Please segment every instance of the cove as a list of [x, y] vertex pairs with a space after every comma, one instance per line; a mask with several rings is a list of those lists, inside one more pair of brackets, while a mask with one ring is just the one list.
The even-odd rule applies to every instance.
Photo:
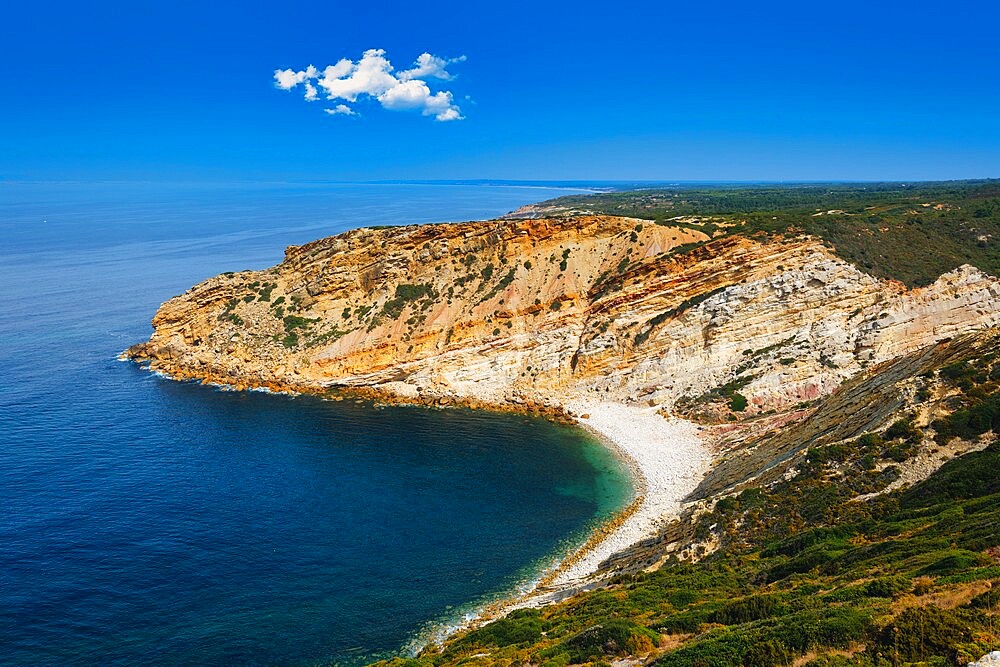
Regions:
[[115, 356], [145, 335], [157, 304], [211, 274], [276, 263], [284, 246], [365, 224], [488, 217], [548, 194], [513, 188], [369, 186], [173, 187], [3, 184], [0, 229], [9, 241], [0, 260], [0, 372], [6, 383], [0, 395], [0, 573], [0, 662], [7, 664], [99, 663], [104, 664], [360, 664], [398, 651], [427, 633], [522, 585], [584, 538], [591, 527], [624, 505], [632, 494], [626, 471], [611, 454], [582, 431], [535, 418], [465, 410], [394, 407], [222, 389], [160, 378]]

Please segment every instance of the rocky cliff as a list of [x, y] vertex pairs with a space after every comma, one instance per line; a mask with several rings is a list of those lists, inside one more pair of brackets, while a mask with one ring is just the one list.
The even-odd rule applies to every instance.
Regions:
[[923, 288], [909, 290], [897, 282], [877, 279], [840, 259], [815, 238], [721, 235], [610, 216], [569, 217], [360, 229], [286, 250], [284, 262], [270, 269], [217, 275], [163, 304], [155, 316], [151, 338], [127, 353], [175, 376], [206, 379], [235, 385], [289, 388], [366, 387], [404, 398], [441, 402], [470, 399], [484, 403], [558, 405], [581, 398], [644, 403], [682, 412], [746, 397], [746, 415], [785, 407], [825, 395], [862, 369], [966, 331], [1000, 324], [1000, 281], [966, 265]]

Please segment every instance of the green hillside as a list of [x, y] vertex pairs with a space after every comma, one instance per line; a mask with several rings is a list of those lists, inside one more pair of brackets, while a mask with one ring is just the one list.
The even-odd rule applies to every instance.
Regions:
[[[816, 657], [808, 665], [843, 665], [962, 664], [998, 646], [1000, 591], [989, 589], [990, 581], [1000, 585], [1000, 567], [996, 551], [1000, 529], [1000, 445], [951, 461], [923, 484], [870, 505], [856, 504], [853, 514], [832, 526], [809, 530], [744, 551], [725, 553], [698, 563], [669, 565], [654, 573], [618, 578], [611, 586], [541, 610], [522, 610], [459, 638], [439, 652], [429, 651], [418, 659], [391, 661], [401, 667], [471, 664], [538, 664], [552, 667], [589, 662], [601, 665], [621, 656], [663, 653], [654, 664], [666, 666], [783, 666], [812, 651]], [[739, 500], [765, 514], [794, 499], [794, 493]]]
[[[607, 665], [626, 656], [640, 664], [691, 667], [843, 666], [962, 665], [1000, 646], [1000, 445], [989, 433], [1000, 433], [1000, 333], [989, 329], [912, 356], [916, 359], [934, 359], [918, 369], [922, 388], [911, 400], [939, 416], [922, 426], [905, 417], [843, 440], [808, 446], [804, 457], [794, 464], [794, 472], [762, 486], [736, 485], [708, 511], [679, 520], [676, 540], [692, 545], [714, 541], [718, 548], [697, 562], [669, 558], [659, 571], [618, 576], [602, 588], [538, 610], [523, 610], [426, 650], [416, 659], [395, 659], [382, 667], [442, 667], [456, 665]], [[914, 458], [919, 444], [942, 447], [957, 437], [969, 441], [992, 437], [990, 447], [953, 459], [920, 484], [860, 501], [859, 496], [884, 490]], [[871, 372], [874, 385], [892, 366]]]
[[811, 234], [829, 242], [840, 256], [875, 276], [900, 280], [911, 287], [929, 284], [942, 274], [963, 264], [971, 264], [995, 276], [1000, 272], [1000, 180], [905, 184], [897, 183], [828, 184], [691, 187], [663, 188], [565, 197], [541, 203], [568, 211], [584, 211], [641, 218], [664, 224], [676, 224], [699, 228], [709, 233], [770, 234]]

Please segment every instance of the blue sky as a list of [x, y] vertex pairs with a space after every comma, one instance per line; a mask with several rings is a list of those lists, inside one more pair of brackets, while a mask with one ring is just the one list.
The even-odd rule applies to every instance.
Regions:
[[[1000, 11], [994, 2], [674, 3], [412, 2], [408, 3], [46, 2], [5, 3], [0, 12], [0, 178], [207, 179], [555, 179], [732, 180], [917, 179], [1000, 177]], [[346, 106], [361, 116], [323, 113], [346, 100], [306, 102], [300, 89], [277, 89], [273, 71], [357, 61], [367, 49], [383, 49], [397, 72], [410, 68], [421, 53], [466, 60], [447, 65], [454, 80], [425, 79], [432, 92], [447, 90], [464, 119], [443, 122], [414, 110], [390, 110], [364, 95]]]

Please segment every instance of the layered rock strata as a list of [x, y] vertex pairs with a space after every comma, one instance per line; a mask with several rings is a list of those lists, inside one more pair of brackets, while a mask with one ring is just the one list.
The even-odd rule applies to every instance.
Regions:
[[959, 267], [925, 288], [908, 290], [900, 283], [876, 279], [838, 258], [833, 250], [814, 238], [779, 239], [733, 235], [710, 239], [702, 232], [618, 217], [573, 217], [360, 229], [286, 250], [284, 262], [270, 269], [217, 275], [163, 304], [155, 316], [152, 338], [127, 352], [174, 376], [199, 378], [245, 387], [300, 388], [361, 387], [420, 401], [475, 400], [496, 405], [562, 405], [577, 399], [658, 405], [666, 411], [720, 388], [735, 387], [748, 399], [748, 414], [782, 408], [825, 395], [862, 369], [966, 331], [1000, 324], [1000, 281], [970, 266]]

